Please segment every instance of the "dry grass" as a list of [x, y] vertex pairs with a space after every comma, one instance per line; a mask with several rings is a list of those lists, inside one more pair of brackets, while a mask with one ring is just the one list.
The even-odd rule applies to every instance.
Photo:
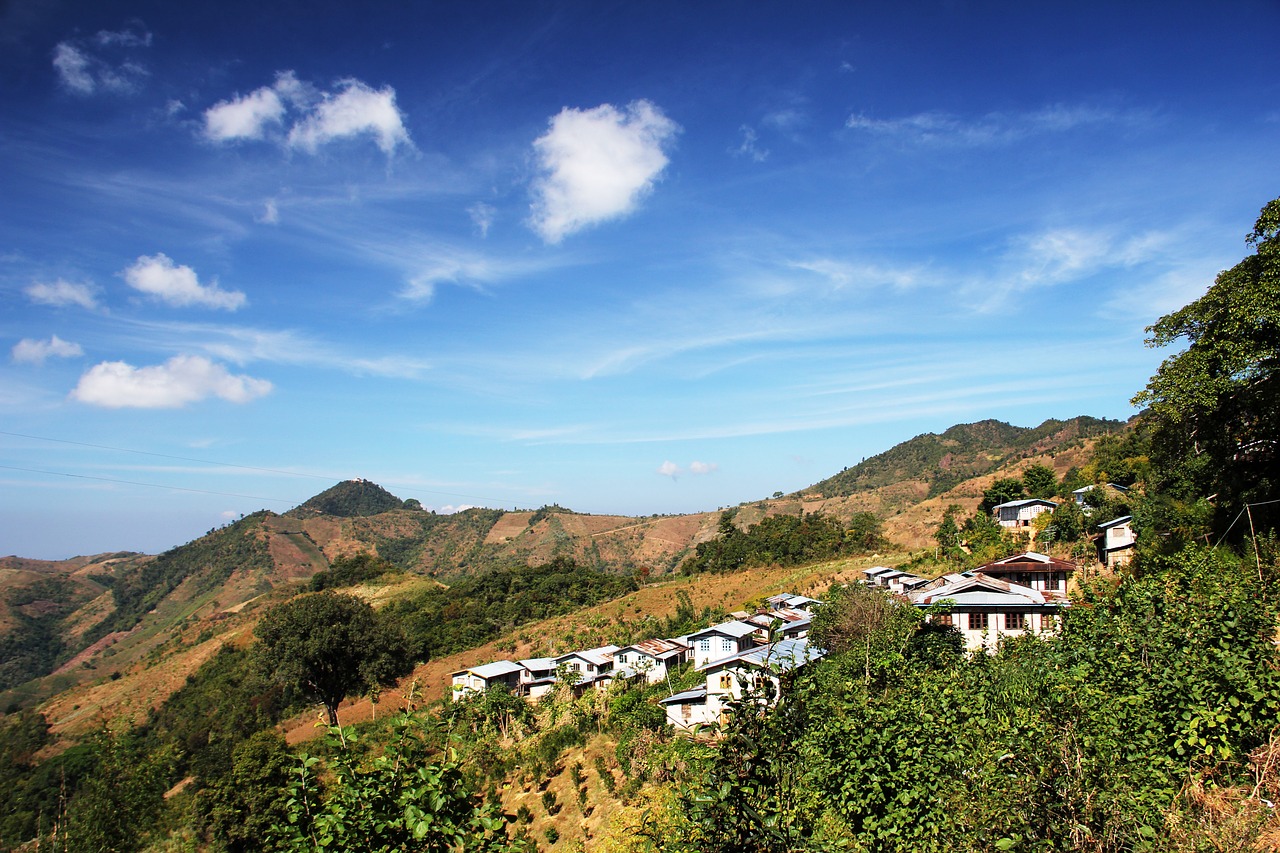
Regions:
[[1276, 813], [1280, 800], [1280, 729], [1276, 729], [1268, 743], [1255, 750], [1249, 757], [1254, 785], [1217, 785], [1213, 773], [1197, 774], [1183, 787], [1168, 817], [1171, 850], [1199, 853], [1277, 853], [1280, 849], [1280, 816]]

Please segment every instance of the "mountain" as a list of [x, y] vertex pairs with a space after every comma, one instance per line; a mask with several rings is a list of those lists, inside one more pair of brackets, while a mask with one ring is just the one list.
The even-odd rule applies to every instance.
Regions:
[[[532, 512], [476, 508], [448, 515], [426, 511], [369, 481], [356, 479], [337, 484], [282, 515], [261, 511], [157, 556], [121, 553], [56, 562], [0, 558], [0, 707], [26, 704], [160, 656], [191, 655], [174, 668], [177, 676], [226, 638], [243, 637], [242, 617], [271, 596], [287, 595], [339, 557], [371, 551], [406, 572], [406, 582], [443, 583], [503, 566], [544, 564], [561, 557], [604, 572], [671, 573], [698, 544], [716, 536], [721, 513], [640, 517], [588, 515], [552, 505]], [[1081, 417], [1024, 428], [990, 420], [920, 435], [792, 495], [743, 503], [735, 511], [732, 522], [743, 529], [770, 515], [820, 511], [844, 520], [861, 511], [878, 515], [891, 542], [908, 550], [928, 546], [944, 506], [955, 502], [971, 512], [992, 477], [1016, 474], [1033, 460], [1053, 466], [1059, 475], [1086, 460], [1090, 438], [1125, 428], [1121, 422]]]
[[842, 497], [910, 481], [922, 482], [927, 486], [926, 497], [935, 497], [969, 479], [987, 474], [1020, 458], [1059, 451], [1088, 438], [1121, 431], [1126, 427], [1124, 422], [1081, 416], [1065, 421], [1051, 419], [1034, 428], [1024, 428], [993, 420], [953, 426], [941, 434], [927, 433], [915, 437], [803, 490], [804, 496], [825, 498]]

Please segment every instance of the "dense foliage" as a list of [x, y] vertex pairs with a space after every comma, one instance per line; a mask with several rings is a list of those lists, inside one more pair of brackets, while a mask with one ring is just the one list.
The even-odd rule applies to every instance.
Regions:
[[515, 627], [531, 621], [571, 612], [636, 590], [635, 579], [598, 572], [578, 564], [570, 558], [558, 558], [546, 564], [503, 568], [459, 580], [447, 588], [430, 589], [388, 605], [384, 612], [403, 626], [415, 655], [424, 661], [489, 642]]
[[364, 517], [404, 508], [404, 502], [377, 484], [360, 478], [339, 483], [313, 497], [289, 512], [288, 515], [305, 518], [312, 515], [321, 514], [344, 518]]
[[64, 578], [46, 577], [29, 584], [7, 590], [3, 607], [15, 624], [0, 637], [0, 692], [50, 672], [68, 655], [62, 631], [61, 621], [88, 597], [83, 588]]
[[365, 552], [353, 555], [336, 557], [331, 563], [329, 568], [316, 573], [310, 580], [309, 587], [311, 591], [318, 591], [355, 586], [378, 578], [385, 574], [397, 571], [397, 566], [375, 555]]
[[1182, 500], [1214, 495], [1220, 532], [1250, 503], [1274, 502], [1278, 496], [1280, 464], [1280, 198], [1266, 204], [1246, 241], [1255, 251], [1233, 267], [1219, 274], [1205, 295], [1148, 327], [1150, 346], [1162, 347], [1185, 340], [1186, 349], [1165, 359], [1144, 390], [1135, 395], [1133, 403], [1147, 406], [1153, 437], [1151, 445], [1160, 491]]
[[721, 515], [718, 538], [699, 544], [692, 555], [684, 561], [680, 569], [686, 573], [735, 571], [755, 566], [776, 565], [788, 566], [814, 562], [847, 554], [869, 553], [884, 544], [879, 520], [872, 512], [855, 513], [847, 524], [821, 513], [769, 516], [743, 530], [734, 525], [732, 511]]
[[325, 705], [331, 725], [337, 725], [337, 707], [344, 698], [393, 683], [412, 669], [413, 660], [403, 633], [395, 620], [374, 611], [368, 603], [352, 596], [325, 591], [296, 597], [269, 610], [255, 628], [258, 658], [264, 670], [272, 674], [280, 683], [294, 686], [313, 699]]
[[[1263, 569], [1228, 552], [1192, 548], [1171, 557], [1151, 557], [1138, 574], [1118, 584], [1090, 588], [1058, 635], [1005, 641], [997, 655], [906, 654], [912, 634], [891, 617], [874, 619], [839, 653], [809, 670], [775, 711], [734, 714], [726, 737], [700, 767], [672, 810], [653, 814], [649, 835], [658, 850], [1061, 851], [1151, 851], [1168, 849], [1169, 822], [1185, 786], [1206, 775], [1222, 785], [1249, 780], [1247, 757], [1270, 743], [1280, 711], [1280, 652], [1273, 641], [1280, 607], [1276, 564]], [[844, 619], [856, 612], [844, 602]]]

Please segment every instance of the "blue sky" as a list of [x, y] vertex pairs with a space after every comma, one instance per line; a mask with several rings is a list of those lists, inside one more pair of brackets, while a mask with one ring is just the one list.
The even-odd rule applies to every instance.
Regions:
[[1270, 3], [313, 3], [13, 2], [0, 13], [0, 553], [52, 559], [119, 549], [161, 551], [260, 507], [282, 512], [341, 479], [362, 476], [443, 512], [469, 505], [531, 508], [554, 502], [583, 512], [637, 514], [704, 511], [803, 487], [919, 433], [990, 417], [1026, 426], [1079, 414], [1121, 418], [1164, 354], [1143, 347], [1144, 326], [1195, 297], [1247, 251], [1242, 239], [1276, 189], [1280, 122], [1273, 55], [1280, 5]]

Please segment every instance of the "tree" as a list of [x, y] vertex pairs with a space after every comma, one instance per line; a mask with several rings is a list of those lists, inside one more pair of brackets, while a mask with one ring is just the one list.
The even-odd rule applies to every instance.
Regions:
[[1050, 467], [1036, 462], [1023, 470], [1022, 482], [1029, 496], [1035, 498], [1049, 498], [1053, 496], [1058, 486], [1058, 482], [1055, 471]]
[[412, 662], [403, 633], [391, 622], [379, 618], [370, 605], [352, 596], [326, 591], [299, 596], [268, 611], [254, 631], [259, 641], [258, 657], [264, 669], [283, 683], [292, 683], [325, 706], [330, 725], [338, 726], [337, 707], [345, 697], [362, 693], [376, 685], [390, 685], [411, 670]]
[[979, 511], [988, 513], [996, 506], [1007, 502], [1024, 498], [1025, 494], [1023, 480], [1016, 478], [999, 478], [994, 481], [990, 487], [983, 491], [983, 499], [979, 506]]
[[1280, 198], [1265, 205], [1246, 243], [1256, 250], [1233, 267], [1220, 273], [1204, 296], [1148, 326], [1148, 346], [1163, 347], [1185, 339], [1188, 348], [1166, 359], [1144, 389], [1133, 398], [1134, 405], [1146, 406], [1153, 430], [1152, 457], [1162, 487], [1185, 499], [1217, 495], [1220, 523], [1236, 516], [1246, 503], [1276, 496], [1280, 466], [1280, 348]]

